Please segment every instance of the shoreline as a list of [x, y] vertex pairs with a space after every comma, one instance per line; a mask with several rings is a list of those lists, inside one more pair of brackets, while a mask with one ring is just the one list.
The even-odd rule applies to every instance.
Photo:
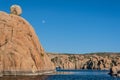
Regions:
[[48, 74], [56, 72], [56, 70], [45, 70], [47, 71], [43, 70], [41, 71], [34, 72], [30, 71], [8, 71], [0, 72], [0, 77], [9, 76], [34, 76], [41, 75]]

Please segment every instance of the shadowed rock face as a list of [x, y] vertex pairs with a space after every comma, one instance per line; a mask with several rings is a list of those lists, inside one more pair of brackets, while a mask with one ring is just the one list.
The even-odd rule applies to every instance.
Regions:
[[104, 70], [108, 70], [114, 66], [116, 66], [120, 61], [120, 54], [116, 54], [112, 53], [114, 54], [109, 54], [109, 53], [105, 55], [101, 53], [99, 54], [48, 54], [51, 59], [51, 61], [56, 65], [54, 66], [59, 67], [63, 69], [95, 69]]
[[0, 68], [1, 74], [6, 74], [7, 70], [11, 75], [13, 71], [14, 74], [17, 74], [17, 72], [31, 72], [33, 73], [41, 71], [54, 70], [54, 66], [51, 62], [49, 58], [45, 53], [44, 50], [39, 42], [39, 41], [31, 25], [25, 20], [19, 16], [12, 14], [10, 14], [10, 15], [4, 12], [0, 12]]

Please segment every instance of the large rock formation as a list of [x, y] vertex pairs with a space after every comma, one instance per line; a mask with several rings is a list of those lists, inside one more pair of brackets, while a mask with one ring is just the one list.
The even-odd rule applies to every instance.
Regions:
[[21, 17], [17, 15], [13, 14], [8, 14], [4, 12], [0, 12], [0, 71], [2, 75], [18, 74], [33, 73], [41, 72], [50, 70], [54, 70], [54, 66], [47, 55], [45, 54], [44, 50], [39, 42], [39, 41], [31, 25], [25, 20]]
[[51, 59], [51, 60], [55, 65], [56, 67], [60, 67], [62, 69], [95, 69], [104, 70], [108, 70], [114, 66], [116, 66], [120, 61], [120, 54], [108, 53], [104, 54], [104, 53], [88, 54], [54, 54], [50, 53], [52, 54], [48, 54]]

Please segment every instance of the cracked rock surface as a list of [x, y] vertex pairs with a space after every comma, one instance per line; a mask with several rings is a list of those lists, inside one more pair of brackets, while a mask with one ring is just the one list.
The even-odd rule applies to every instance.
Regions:
[[25, 20], [21, 17], [16, 15], [10, 14], [8, 14], [4, 12], [0, 12], [0, 70], [1, 74], [6, 74], [4, 73], [9, 72], [9, 74], [12, 74], [13, 71], [15, 75], [18, 72], [31, 72], [33, 73], [41, 71], [54, 70], [54, 66], [47, 55], [45, 54], [44, 50], [39, 42], [39, 40], [36, 35], [31, 25]]

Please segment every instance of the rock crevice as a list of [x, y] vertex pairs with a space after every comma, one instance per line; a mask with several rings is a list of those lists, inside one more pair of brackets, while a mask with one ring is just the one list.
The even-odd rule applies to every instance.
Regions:
[[[52, 62], [51, 62], [49, 58], [44, 51], [44, 50], [39, 42], [39, 40], [36, 35], [33, 28], [32, 27], [26, 20], [19, 16], [14, 14], [8, 14], [4, 12], [0, 12], [0, 71], [2, 75], [5, 75], [9, 73], [18, 74], [16, 73], [20, 74], [19, 72], [23, 73], [23, 74], [27, 72], [36, 73], [36, 72], [45, 71], [54, 70], [54, 66]], [[43, 55], [45, 56], [40, 56]]]

